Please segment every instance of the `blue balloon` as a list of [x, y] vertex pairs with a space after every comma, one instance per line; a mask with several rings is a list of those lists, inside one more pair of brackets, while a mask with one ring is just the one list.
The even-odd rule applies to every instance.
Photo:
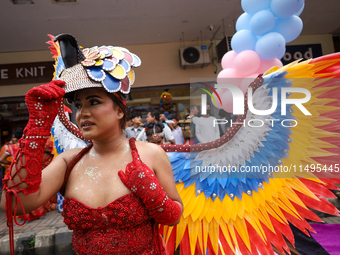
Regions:
[[248, 29], [248, 30], [250, 29], [249, 24], [250, 20], [252, 16], [251, 15], [247, 13], [242, 13], [244, 14], [240, 15], [236, 22], [236, 31], [239, 31], [244, 29]]
[[253, 16], [250, 21], [249, 25], [251, 32], [257, 35], [262, 35], [270, 31], [274, 28], [276, 20], [275, 16], [274, 15], [271, 11], [267, 10], [262, 10], [253, 15]]
[[300, 17], [293, 15], [294, 16], [284, 19], [278, 19], [274, 28], [273, 31], [280, 33], [285, 39], [286, 43], [288, 43], [294, 40], [299, 36], [301, 32], [303, 27], [303, 23]]
[[234, 51], [238, 53], [239, 53], [245, 50], [255, 50], [255, 46], [257, 39], [257, 38], [250, 30], [244, 29], [245, 30], [241, 30], [235, 33], [231, 40], [231, 46]]
[[278, 54], [277, 59], [282, 59], [286, 52], [286, 47], [287, 46], [283, 47], [281, 53]]
[[241, 3], [242, 9], [249, 14], [252, 15], [261, 10], [268, 9], [270, 6], [270, 1], [272, 0], [242, 0]]
[[293, 15], [299, 11], [302, 7], [304, 3], [304, 0], [272, 0], [270, 4], [270, 8], [277, 18], [287, 18]]
[[293, 15], [300, 16], [304, 9], [305, 5], [305, 3], [303, 3], [303, 5], [300, 10], [296, 13]]
[[284, 54], [285, 48], [285, 41], [284, 37], [280, 34], [276, 32], [270, 32], [261, 37], [257, 42], [255, 47], [255, 51], [257, 52], [261, 59], [269, 60], [275, 58], [281, 59]]

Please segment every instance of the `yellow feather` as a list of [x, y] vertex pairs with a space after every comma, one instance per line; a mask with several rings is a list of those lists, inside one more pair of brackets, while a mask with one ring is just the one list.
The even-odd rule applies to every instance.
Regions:
[[185, 229], [186, 231], [187, 224], [187, 220], [182, 217], [184, 216], [182, 216], [180, 221], [176, 228], [176, 248], [177, 248], [181, 241], [184, 235]]
[[270, 219], [267, 212], [266, 208], [264, 206], [260, 206], [260, 208], [259, 209], [261, 214], [260, 215], [259, 220], [274, 233], [275, 233], [275, 231]]
[[233, 221], [229, 221], [226, 225], [227, 225], [231, 238], [232, 239], [235, 246], [238, 250], [240, 250], [239, 247], [236, 237], [235, 230], [233, 225]]
[[211, 243], [216, 254], [218, 253], [219, 237], [219, 224], [213, 219], [209, 224], [209, 235]]
[[204, 218], [202, 221], [203, 236], [203, 240], [204, 252], [206, 251], [207, 247], [208, 236], [209, 230], [209, 225], [208, 221]]
[[188, 217], [188, 229], [189, 239], [190, 243], [191, 255], [194, 255], [195, 253], [197, 239], [199, 231], [199, 227], [198, 225], [200, 224], [199, 221], [193, 222], [191, 219], [191, 217]]
[[206, 202], [207, 199], [206, 199], [204, 194], [202, 193], [197, 196], [197, 201], [196, 206], [192, 212], [191, 213], [192, 220], [195, 221], [199, 218], [204, 208], [205, 208]]
[[246, 246], [251, 253], [251, 249], [249, 237], [246, 225], [244, 219], [237, 217], [237, 218], [234, 225], [235, 228], [238, 233]]
[[225, 238], [229, 246], [232, 250], [235, 255], [235, 249], [233, 244], [232, 243], [230, 235], [225, 222], [223, 221], [221, 221], [220, 224], [220, 228], [222, 231], [223, 235]]

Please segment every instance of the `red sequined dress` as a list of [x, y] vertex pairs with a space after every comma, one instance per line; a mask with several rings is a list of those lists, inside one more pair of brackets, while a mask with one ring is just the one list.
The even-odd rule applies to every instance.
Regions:
[[[92, 208], [72, 198], [65, 198], [63, 205], [63, 210], [64, 222], [73, 233], [72, 240], [74, 252], [77, 254], [115, 254], [134, 255], [165, 254], [161, 237], [158, 232], [158, 226], [150, 216], [141, 199], [132, 192], [115, 200], [103, 208]], [[89, 151], [92, 146], [91, 144], [78, 154], [68, 167], [65, 178], [64, 184], [61, 190], [62, 195], [64, 193], [67, 180], [71, 170], [81, 157]], [[137, 148], [135, 146], [131, 146], [132, 150]]]

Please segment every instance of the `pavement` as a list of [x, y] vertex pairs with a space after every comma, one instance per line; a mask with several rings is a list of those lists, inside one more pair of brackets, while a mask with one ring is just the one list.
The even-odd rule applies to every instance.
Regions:
[[[39, 219], [28, 222], [21, 226], [14, 224], [15, 254], [22, 255], [65, 255], [74, 254], [72, 248], [72, 231], [67, 228], [60, 213], [56, 210], [46, 213], [44, 217]], [[9, 246], [9, 237], [8, 233], [7, 220], [4, 212], [0, 210], [0, 255], [10, 255]], [[23, 223], [23, 220], [17, 219], [18, 223]]]
[[[17, 255], [29, 255], [34, 254], [45, 255], [65, 255], [74, 254], [72, 250], [72, 232], [66, 226], [60, 213], [59, 213], [57, 209], [47, 213], [44, 218], [43, 218], [28, 222], [22, 226], [14, 225], [15, 249]], [[0, 255], [5, 255], [9, 254], [9, 243], [7, 221], [4, 212], [0, 211]], [[318, 212], [314, 212], [324, 221], [319, 224], [340, 224], [340, 217], [333, 216]], [[329, 199], [330, 202], [340, 209], [340, 199]], [[19, 224], [23, 222], [22, 220], [18, 220]], [[317, 222], [309, 222], [313, 224]]]

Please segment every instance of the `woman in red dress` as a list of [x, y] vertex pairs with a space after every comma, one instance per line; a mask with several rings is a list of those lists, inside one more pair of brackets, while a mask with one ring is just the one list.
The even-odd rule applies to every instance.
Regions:
[[[63, 208], [64, 221], [73, 232], [73, 249], [76, 254], [165, 254], [161, 238], [158, 232], [158, 224], [174, 225], [178, 223], [184, 208], [176, 188], [169, 159], [163, 149], [154, 144], [127, 139], [123, 132], [125, 125], [125, 101], [134, 77], [131, 67], [137, 67], [140, 63], [139, 58], [125, 49], [118, 47], [104, 46], [95, 48], [80, 50], [74, 36], [67, 34], [61, 34], [54, 39], [59, 41], [61, 52], [66, 69], [60, 74], [60, 80], [55, 80], [48, 84], [34, 88], [27, 93], [26, 101], [30, 114], [30, 120], [24, 132], [24, 138], [20, 140], [20, 150], [12, 165], [10, 174], [4, 180], [5, 186], [1, 202], [2, 209], [6, 209], [7, 218], [11, 221], [12, 207], [20, 213], [24, 210], [31, 211], [42, 205], [60, 190], [65, 197]], [[67, 99], [75, 102], [77, 108], [76, 122], [85, 139], [93, 141], [86, 149], [71, 149], [59, 155], [41, 172], [43, 149], [58, 108], [66, 90]]]

